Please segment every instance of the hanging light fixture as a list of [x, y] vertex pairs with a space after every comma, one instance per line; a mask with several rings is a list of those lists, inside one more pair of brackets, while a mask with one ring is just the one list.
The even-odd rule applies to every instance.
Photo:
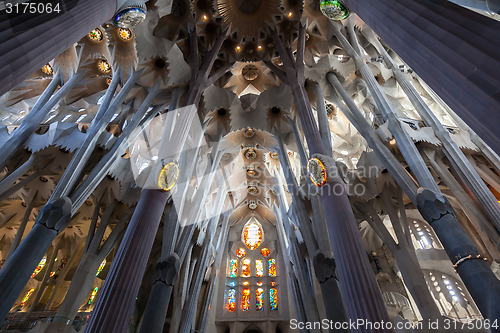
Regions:
[[331, 20], [341, 20], [346, 19], [349, 15], [350, 13], [346, 6], [341, 2], [336, 0], [322, 0], [320, 4], [320, 9], [321, 11], [325, 16]]
[[113, 19], [114, 24], [119, 27], [128, 29], [139, 25], [145, 20], [146, 16], [146, 7], [143, 1], [132, 1], [130, 0], [125, 2], [117, 12]]

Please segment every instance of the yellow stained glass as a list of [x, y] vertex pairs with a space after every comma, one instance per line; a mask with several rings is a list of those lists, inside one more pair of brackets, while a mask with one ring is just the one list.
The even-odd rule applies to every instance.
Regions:
[[248, 311], [250, 308], [250, 289], [248, 288], [244, 288], [242, 292], [241, 306], [243, 311]]
[[244, 277], [250, 277], [251, 275], [250, 269], [251, 261], [250, 259], [243, 259], [242, 264], [242, 271], [241, 276]]
[[228, 291], [227, 302], [227, 310], [230, 312], [234, 312], [236, 307], [236, 298], [235, 293], [236, 295], [235, 289], [231, 289]]
[[262, 256], [266, 257], [270, 254], [270, 250], [267, 248], [262, 248], [261, 251]]
[[269, 276], [271, 277], [275, 277], [277, 276], [276, 269], [276, 263], [275, 259], [269, 259], [268, 262]]
[[264, 275], [264, 263], [262, 259], [257, 259], [256, 262], [256, 277], [263, 277]]
[[34, 291], [34, 288], [31, 288], [22, 300], [20, 304], [20, 306], [24, 306], [24, 305], [30, 297]]
[[104, 259], [101, 263], [96, 274], [96, 276], [99, 275], [99, 274], [104, 268], [106, 264], [106, 259]]
[[255, 222], [250, 222], [252, 223], [247, 224], [244, 229], [243, 232], [243, 241], [247, 247], [251, 250], [253, 250], [257, 249], [260, 245], [262, 241], [263, 235], [262, 230], [259, 225]]
[[88, 304], [91, 305], [97, 293], [98, 289], [98, 287], [95, 287], [92, 291], [91, 295], [89, 299]]
[[31, 276], [32, 279], [34, 277], [42, 270], [46, 263], [46, 257], [43, 257], [42, 259], [35, 270]]
[[246, 254], [246, 253], [245, 249], [241, 248], [238, 248], [236, 251], [236, 253], [237, 257], [241, 258], [245, 256]]
[[232, 259], [230, 260], [229, 273], [229, 277], [237, 277], [238, 269], [238, 260], [236, 259]]
[[249, 286], [249, 282], [248, 281], [244, 281], [243, 284], [243, 286]]

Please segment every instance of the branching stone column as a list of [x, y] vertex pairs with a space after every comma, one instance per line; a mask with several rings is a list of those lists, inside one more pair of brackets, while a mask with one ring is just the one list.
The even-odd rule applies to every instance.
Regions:
[[[439, 205], [426, 206], [418, 203], [418, 195], [416, 190], [416, 185], [402, 166], [389, 151], [387, 147], [381, 144], [380, 140], [343, 87], [334, 73], [328, 73], [327, 78], [332, 85], [343, 98], [349, 109], [348, 111], [341, 103], [337, 102], [340, 108], [367, 141], [370, 146], [385, 163], [387, 168], [398, 184], [417, 207], [425, 220], [433, 227], [433, 222], [440, 219], [439, 210], [430, 215], [430, 210]], [[491, 320], [499, 319], [498, 305], [491, 301], [491, 299], [500, 297], [500, 282], [485, 262], [478, 260], [468, 260], [467, 265], [462, 269], [456, 271], [461, 275], [470, 275], [474, 271], [475, 282], [468, 276], [462, 279], [474, 300], [485, 317]], [[438, 228], [434, 229], [453, 263], [456, 264], [462, 256], [460, 253], [462, 244], [469, 246], [471, 256], [477, 256], [478, 251], [457, 220], [451, 206], [441, 193], [426, 189], [431, 195], [435, 193], [441, 205], [447, 205], [451, 213], [446, 215], [446, 223], [438, 224]], [[427, 180], [432, 179], [432, 175], [428, 175]], [[420, 168], [430, 174], [428, 169]], [[484, 289], [489, 289], [489, 292], [484, 292]], [[481, 290], [476, 286], [481, 285]], [[472, 284], [469, 289], [468, 283]], [[432, 202], [429, 198], [427, 201]]]
[[[388, 315], [361, 239], [357, 224], [348, 199], [345, 187], [341, 180], [332, 177], [329, 184], [319, 190], [323, 205], [332, 247], [336, 260], [339, 277], [339, 283], [345, 306], [347, 317], [352, 320], [362, 319], [374, 322], [389, 321]], [[304, 67], [303, 56], [306, 26], [300, 23], [296, 61], [290, 49], [285, 47], [276, 31], [272, 31], [273, 39], [284, 65], [284, 72], [271, 63], [266, 61], [267, 66], [284, 82], [290, 85], [311, 155], [320, 153], [327, 160], [326, 152], [316, 124], [304, 85]], [[365, 330], [361, 328], [355, 332], [361, 332]], [[331, 167], [335, 166], [333, 159]]]
[[423, 1], [407, 0], [383, 0], [379, 1], [363, 0], [343, 0], [343, 2], [376, 32], [438, 95], [477, 133], [498, 153], [500, 153], [500, 142], [497, 125], [500, 121], [500, 59], [498, 55], [500, 51], [500, 22], [491, 19], [445, 0], [427, 0]]
[[33, 228], [37, 232], [30, 232], [11, 257], [4, 265], [0, 273], [0, 285], [9, 287], [0, 288], [0, 297], [3, 301], [0, 304], [0, 318], [5, 318], [13, 304], [28, 281], [32, 272], [34, 271], [43, 256], [58, 233], [63, 230], [70, 221], [72, 204], [70, 200], [65, 197], [57, 200], [45, 206], [39, 213]]
[[35, 14], [24, 13], [18, 14], [13, 13], [9, 14], [3, 9], [0, 15], [0, 35], [5, 36], [0, 43], [0, 95], [5, 93], [65, 50], [72, 44], [76, 42], [89, 32], [113, 17], [117, 8], [117, 0], [88, 0], [84, 1], [74, 0], [58, 1], [60, 12], [53, 11], [49, 13]]
[[453, 140], [448, 132], [423, 100], [414, 87], [400, 70], [372, 31], [367, 31], [365, 34], [369, 40], [383, 57], [386, 64], [392, 70], [397, 81], [408, 97], [410, 101], [427, 125], [432, 127], [436, 136], [438, 137], [443, 145], [443, 151], [455, 170], [466, 184], [481, 204], [488, 216], [500, 232], [500, 204], [481, 178], [477, 173], [465, 155]]

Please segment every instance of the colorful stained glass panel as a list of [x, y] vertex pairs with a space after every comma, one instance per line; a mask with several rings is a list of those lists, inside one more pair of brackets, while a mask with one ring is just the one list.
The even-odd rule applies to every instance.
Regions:
[[265, 257], [266, 257], [270, 254], [270, 250], [267, 248], [262, 248], [261, 250], [261, 254]]
[[278, 308], [278, 293], [276, 288], [270, 288], [269, 292], [270, 296], [270, 309], [273, 310], [277, 310]]
[[91, 305], [98, 291], [98, 287], [96, 287], [92, 290], [91, 295], [89, 299], [88, 304]]
[[256, 262], [256, 277], [263, 277], [264, 275], [264, 263], [262, 259], [257, 259]]
[[27, 301], [30, 297], [34, 291], [34, 288], [31, 288], [26, 295], [25, 295], [20, 304], [20, 306], [23, 306]]
[[260, 245], [262, 241], [263, 235], [262, 230], [259, 225], [255, 222], [250, 222], [252, 223], [247, 224], [244, 229], [243, 232], [243, 241], [247, 247], [251, 250], [253, 250], [257, 249]]
[[32, 279], [34, 277], [42, 270], [46, 263], [46, 257], [43, 257], [39, 264], [31, 276]]
[[274, 259], [269, 259], [268, 262], [269, 276], [271, 277], [275, 277], [277, 276], [276, 269], [276, 260]]
[[264, 305], [264, 290], [261, 288], [257, 288], [256, 293], [256, 310], [259, 311], [263, 311]]
[[96, 276], [99, 275], [99, 274], [104, 268], [106, 264], [106, 259], [104, 259], [101, 263], [96, 274]]
[[235, 289], [229, 289], [227, 299], [227, 310], [230, 312], [234, 312], [236, 307], [236, 293]]
[[237, 257], [241, 258], [245, 256], [246, 254], [246, 253], [245, 249], [241, 248], [238, 248], [236, 251], [236, 253]]
[[242, 292], [241, 306], [243, 311], [248, 311], [250, 308], [250, 289], [248, 288], [244, 288]]
[[237, 277], [238, 269], [238, 260], [234, 259], [232, 259], [230, 260], [229, 271], [229, 277]]
[[243, 259], [242, 264], [242, 271], [241, 276], [244, 277], [250, 277], [251, 275], [250, 267], [251, 263], [251, 260], [249, 259]]

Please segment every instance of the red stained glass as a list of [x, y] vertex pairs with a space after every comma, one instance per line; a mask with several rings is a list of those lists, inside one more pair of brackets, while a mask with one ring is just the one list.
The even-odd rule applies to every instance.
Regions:
[[235, 293], [236, 295], [235, 289], [231, 289], [228, 291], [227, 302], [227, 310], [230, 312], [234, 312], [236, 308], [236, 298]]
[[266, 257], [270, 254], [270, 250], [267, 248], [262, 248], [261, 250], [261, 254], [265, 257]]
[[248, 311], [250, 308], [250, 289], [248, 288], [244, 288], [242, 292], [241, 306], [243, 311]]
[[236, 253], [237, 257], [241, 258], [245, 256], [246, 254], [246, 253], [245, 249], [241, 248], [238, 248], [236, 251]]

